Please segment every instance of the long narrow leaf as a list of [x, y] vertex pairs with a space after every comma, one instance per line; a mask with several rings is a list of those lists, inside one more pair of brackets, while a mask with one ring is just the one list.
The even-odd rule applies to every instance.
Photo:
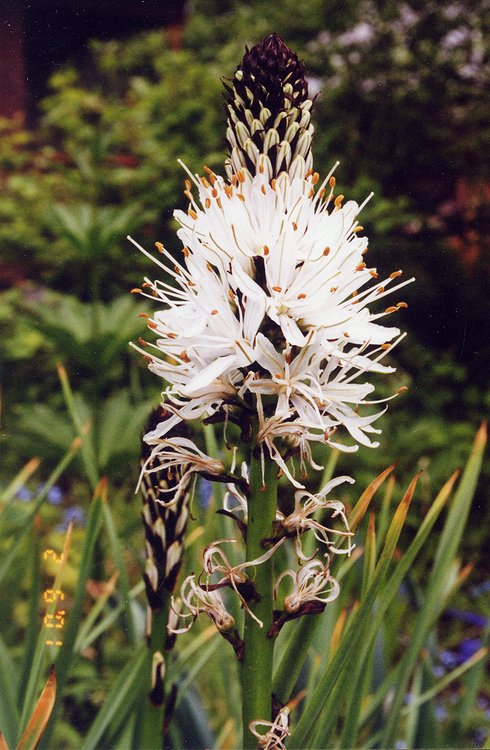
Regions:
[[[20, 729], [23, 731], [34, 709], [35, 701], [38, 689], [40, 678], [46, 663], [46, 656], [48, 643], [46, 637], [47, 631], [43, 628], [39, 634], [33, 658], [22, 706], [22, 713], [20, 723]], [[61, 590], [63, 573], [68, 559], [71, 540], [72, 526], [70, 525], [66, 533], [62, 553], [60, 559], [60, 564], [51, 589], [60, 593]], [[53, 617], [59, 598], [57, 594], [49, 604], [46, 609], [46, 617]]]
[[16, 675], [16, 668], [9, 651], [2, 638], [0, 636], [0, 729], [4, 736], [6, 742], [13, 747], [16, 740], [19, 717], [16, 701], [16, 692], [17, 688]]
[[60, 649], [56, 663], [58, 686], [58, 694], [52, 717], [42, 741], [42, 747], [49, 747], [49, 743], [59, 709], [64, 686], [68, 678], [69, 671], [76, 656], [75, 645], [82, 617], [82, 611], [86, 593], [86, 585], [91, 571], [94, 551], [96, 543], [102, 524], [102, 504], [107, 501], [107, 480], [101, 480], [96, 488], [87, 521], [87, 526], [85, 534], [82, 556], [79, 568], [79, 575], [71, 610], [68, 614], [67, 622], [63, 636], [63, 644]]
[[108, 503], [104, 503], [103, 512], [105, 525], [111, 546], [111, 549], [119, 576], [119, 592], [123, 601], [127, 602], [128, 606], [124, 607], [123, 614], [127, 628], [129, 640], [135, 646], [137, 642], [135, 627], [131, 607], [129, 604], [129, 582], [123, 558], [121, 544], [116, 529], [111, 510]]
[[356, 656], [358, 647], [370, 625], [371, 619], [371, 611], [377, 596], [382, 587], [413, 496], [418, 478], [418, 475], [412, 481], [396, 511], [387, 534], [385, 544], [376, 567], [371, 584], [365, 598], [348, 628], [346, 636], [342, 641], [338, 650], [324, 673], [320, 677], [316, 688], [310, 697], [304, 712], [290, 740], [289, 747], [294, 748], [313, 747], [309, 743], [312, 733], [315, 729], [315, 725], [340, 674], [352, 659]]
[[40, 464], [40, 459], [36, 457], [29, 460], [27, 463], [2, 492], [0, 496], [0, 514], [2, 513], [6, 505], [13, 500], [17, 491], [24, 486], [32, 474], [36, 471]]
[[401, 710], [408, 683], [428, 633], [440, 610], [440, 605], [447, 583], [447, 574], [457, 552], [464, 530], [477, 483], [486, 441], [486, 428], [483, 424], [476, 436], [474, 444], [450, 509], [439, 541], [422, 608], [418, 614], [408, 646], [402, 660], [400, 675], [384, 730], [382, 745], [388, 747], [394, 745]]
[[28, 601], [28, 613], [26, 630], [24, 635], [23, 660], [21, 675], [18, 691], [19, 700], [24, 695], [26, 690], [36, 647], [39, 625], [39, 603], [41, 591], [41, 571], [39, 541], [37, 533], [32, 535], [31, 547], [29, 551], [31, 558], [31, 580]]
[[[283, 656], [274, 674], [273, 689], [275, 695], [285, 704], [289, 699], [307, 656], [316, 631], [322, 619], [321, 615], [312, 615], [301, 619], [299, 623], [295, 623], [295, 628], [288, 643], [283, 652]], [[357, 529], [365, 515], [376, 492], [393, 470], [396, 465], [392, 464], [375, 478], [364, 491], [349, 516], [349, 526], [353, 532]]]
[[76, 438], [61, 460], [52, 472], [40, 493], [36, 498], [32, 509], [29, 515], [24, 520], [22, 527], [16, 531], [15, 538], [8, 550], [4, 555], [0, 567], [0, 582], [2, 581], [16, 557], [17, 552], [22, 541], [32, 530], [32, 522], [40, 508], [47, 498], [48, 492], [71, 462], [82, 446], [82, 441], [78, 438]]
[[478, 664], [485, 666], [484, 657], [488, 655], [489, 649], [484, 647], [479, 649], [468, 659], [462, 664], [441, 678], [433, 687], [422, 693], [416, 698], [411, 700], [409, 707], [404, 707], [401, 712], [405, 716], [414, 705], [419, 706], [432, 699], [438, 695], [450, 685]]
[[47, 681], [32, 715], [17, 747], [17, 750], [35, 750], [41, 737], [44, 732], [49, 720], [54, 706], [56, 695], [56, 676], [54, 668], [52, 668]]
[[65, 402], [76, 432], [83, 441], [82, 448], [82, 455], [91, 488], [94, 492], [99, 480], [99, 474], [97, 466], [97, 460], [92, 438], [88, 435], [89, 429], [89, 425], [84, 425], [81, 419], [76, 406], [75, 401], [66, 370], [62, 364], [58, 361], [57, 368], [59, 377]]
[[[82, 745], [80, 750], [96, 750], [102, 746], [101, 741], [111, 722], [119, 716], [121, 724], [126, 718], [132, 703], [138, 699], [139, 695], [138, 685], [146, 674], [148, 669], [148, 650], [145, 644], [128, 663], [116, 679]], [[111, 727], [114, 732], [117, 728], [117, 724]]]

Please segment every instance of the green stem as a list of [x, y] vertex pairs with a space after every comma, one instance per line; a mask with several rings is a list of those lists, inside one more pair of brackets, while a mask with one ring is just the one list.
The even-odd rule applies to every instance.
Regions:
[[[164, 694], [163, 701], [156, 706], [149, 698], [147, 699], [143, 732], [144, 747], [153, 750], [162, 750], [164, 746], [165, 733], [164, 729], [165, 715], [165, 692]], [[165, 606], [161, 609], [153, 611], [152, 624], [152, 630], [149, 650], [148, 667], [148, 684], [151, 690], [151, 680], [153, 656], [156, 652], [160, 652], [165, 659], [165, 648], [170, 600], [170, 594], [165, 601]], [[163, 688], [165, 688], [165, 678], [164, 680]]]
[[[243, 741], [243, 750], [249, 750], [257, 747], [257, 741], [248, 728], [249, 722], [253, 720], [271, 721], [272, 705], [273, 639], [267, 635], [272, 623], [273, 607], [273, 559], [256, 566], [254, 583], [261, 600], [249, 604], [251, 610], [262, 623], [262, 628], [249, 614], [245, 615], [244, 640], [244, 658], [242, 664]], [[266, 461], [264, 478], [263, 482], [260, 461], [252, 458], [250, 468], [251, 493], [248, 505], [248, 517], [246, 559], [250, 561], [264, 554], [263, 539], [272, 537], [277, 505], [277, 466], [272, 460]]]

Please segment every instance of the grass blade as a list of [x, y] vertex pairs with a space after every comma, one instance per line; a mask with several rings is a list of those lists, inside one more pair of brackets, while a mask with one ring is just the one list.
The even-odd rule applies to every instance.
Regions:
[[354, 507], [349, 517], [349, 524], [351, 531], [355, 532], [359, 526], [363, 519], [376, 492], [397, 465], [394, 463], [388, 467], [382, 472], [371, 482], [363, 493]]
[[137, 645], [137, 640], [131, 605], [130, 607], [130, 587], [125, 564], [123, 558], [121, 545], [108, 502], [103, 505], [103, 513], [106, 530], [108, 535], [116, 567], [119, 573], [119, 593], [123, 602], [126, 602], [128, 606], [123, 609], [123, 615], [127, 629], [129, 640], [133, 645]]
[[94, 492], [99, 480], [99, 475], [96, 456], [93, 441], [88, 434], [91, 425], [84, 425], [80, 417], [78, 412], [66, 369], [60, 362], [57, 362], [57, 369], [66, 405], [77, 435], [83, 440], [82, 449], [82, 456], [91, 488]]
[[26, 691], [37, 642], [39, 619], [39, 604], [41, 592], [41, 573], [39, 541], [37, 533], [34, 533], [31, 538], [31, 547], [29, 552], [31, 556], [31, 583], [29, 593], [28, 612], [27, 623], [24, 637], [23, 660], [20, 683], [18, 688], [19, 704]]
[[40, 459], [36, 457], [29, 460], [27, 463], [3, 491], [0, 497], [0, 514], [2, 513], [6, 505], [13, 500], [17, 491], [22, 487], [23, 487], [30, 477], [37, 469], [41, 463]]
[[0, 728], [5, 740], [10, 746], [14, 746], [16, 740], [18, 728], [19, 714], [16, 701], [17, 686], [15, 677], [16, 675], [16, 668], [9, 651], [2, 638], [0, 636]]
[[474, 444], [446, 519], [436, 552], [425, 596], [424, 603], [418, 615], [408, 647], [403, 656], [401, 663], [400, 675], [385, 726], [381, 746], [389, 747], [394, 745], [401, 709], [409, 680], [428, 634], [439, 613], [447, 584], [447, 575], [452, 565], [462, 537], [477, 483], [486, 441], [486, 428], [483, 424], [476, 436]]
[[58, 694], [52, 717], [42, 741], [42, 747], [49, 747], [49, 742], [60, 707], [60, 700], [63, 694], [63, 689], [68, 678], [68, 674], [76, 655], [75, 645], [82, 618], [82, 613], [86, 592], [86, 585], [91, 571], [94, 551], [102, 524], [103, 505], [107, 500], [107, 481], [102, 478], [96, 488], [88, 516], [82, 555], [79, 568], [79, 575], [71, 610], [68, 616], [63, 639], [63, 644], [60, 649], [56, 663], [58, 686]]
[[[284, 703], [288, 702], [292, 691], [307, 657], [318, 626], [322, 619], [322, 615], [311, 615], [302, 619], [295, 624], [295, 628], [284, 651], [283, 656], [274, 674], [273, 690], [275, 695]], [[364, 491], [349, 516], [349, 526], [353, 532], [357, 529], [363, 519], [376, 492], [393, 470], [396, 464], [392, 464], [377, 476]], [[327, 467], [335, 465], [329, 463]], [[337, 459], [336, 454], [332, 461]]]
[[0, 582], [2, 581], [16, 557], [17, 551], [21, 543], [25, 536], [32, 532], [32, 522], [40, 508], [46, 499], [49, 491], [73, 459], [80, 449], [82, 444], [81, 440], [76, 438], [57, 466], [55, 468], [50, 475], [42, 490], [36, 498], [32, 509], [29, 515], [24, 520], [22, 527], [16, 530], [15, 538], [8, 550], [3, 556], [0, 566]]
[[[319, 677], [317, 685], [290, 740], [289, 747], [294, 748], [314, 747], [309, 743], [313, 731], [317, 729], [316, 724], [341, 673], [357, 656], [358, 647], [371, 625], [371, 611], [378, 594], [382, 587], [414, 493], [418, 477], [417, 475], [410, 484], [395, 513], [387, 533], [385, 543], [374, 573], [372, 582], [362, 603], [352, 619], [346, 633], [334, 657], [323, 674]], [[328, 724], [338, 715], [338, 711], [329, 711]], [[341, 691], [339, 697], [334, 694], [336, 704], [343, 698]]]
[[42, 735], [48, 723], [55, 703], [56, 693], [56, 676], [54, 666], [50, 672], [48, 679], [37, 704], [24, 732], [18, 745], [16, 750], [35, 750]]
[[[141, 683], [144, 679], [150, 668], [148, 663], [149, 657], [146, 646], [144, 644], [129, 663], [124, 668], [115, 681], [87, 735], [84, 740], [80, 750], [96, 750], [102, 746], [101, 741], [110, 726], [113, 733], [117, 731], [119, 727], [127, 718], [131, 704], [139, 699]], [[120, 710], [124, 707], [124, 711]]]
[[[38, 639], [32, 662], [22, 708], [22, 713], [20, 723], [20, 729], [22, 732], [27, 725], [28, 721], [34, 710], [35, 698], [38, 688], [41, 673], [45, 664], [46, 650], [47, 652], [46, 634], [46, 630], [41, 630]], [[67, 531], [64, 542], [62, 554], [60, 560], [60, 566], [57, 573], [52, 587], [53, 591], [60, 591], [63, 574], [65, 565], [68, 559], [71, 541], [72, 525], [70, 525]], [[53, 616], [57, 607], [58, 595], [49, 604], [46, 610], [46, 616]]]

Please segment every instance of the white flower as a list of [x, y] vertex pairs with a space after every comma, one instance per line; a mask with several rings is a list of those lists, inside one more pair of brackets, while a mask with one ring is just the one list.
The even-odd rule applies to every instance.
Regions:
[[[380, 360], [401, 338], [398, 328], [379, 325], [379, 319], [407, 305], [401, 301], [381, 311], [370, 310], [387, 294], [398, 290], [411, 280], [393, 284], [401, 272], [397, 270], [384, 280], [363, 261], [368, 244], [356, 219], [362, 207], [334, 196], [335, 180], [330, 173], [320, 186], [317, 172], [282, 173], [270, 181], [264, 159], [258, 158], [256, 175], [242, 169], [228, 181], [208, 171], [206, 179], [189, 174], [185, 192], [190, 201], [189, 211], [174, 213], [181, 226], [178, 234], [185, 244], [182, 262], [177, 262], [163, 246], [156, 243], [165, 261], [156, 261], [173, 281], [146, 281], [141, 292], [163, 305], [147, 323], [158, 337], [154, 345], [142, 342], [152, 370], [168, 383], [163, 395], [173, 416], [151, 437], [160, 440], [180, 421], [196, 420], [220, 411], [223, 421], [244, 409], [248, 414], [259, 413], [260, 438], [272, 458], [297, 487], [302, 487], [284, 461], [284, 451], [299, 450], [302, 474], [312, 461], [310, 443], [320, 442], [354, 451], [359, 444], [374, 447], [379, 444], [370, 437], [380, 432], [372, 425], [383, 412], [359, 414], [359, 407], [379, 402], [368, 400], [375, 387], [366, 379], [370, 373], [392, 373]], [[337, 428], [345, 428], [355, 442], [355, 446], [331, 442]], [[192, 194], [192, 181], [199, 196]]]
[[[362, 208], [352, 201], [342, 204], [343, 196], [333, 197], [334, 178], [329, 174], [317, 191], [318, 173], [292, 178], [285, 172], [270, 182], [260, 170], [253, 176], [246, 170], [240, 170], [231, 184], [220, 177], [211, 176], [211, 182], [191, 177], [200, 194], [197, 202], [187, 190], [192, 206], [187, 214], [179, 210], [174, 214], [182, 227], [178, 233], [184, 244], [230, 279], [231, 286], [242, 293], [280, 327], [287, 342], [299, 346], [305, 345], [305, 333], [313, 328], [320, 331], [324, 343], [346, 337], [352, 344], [384, 344], [399, 334], [398, 328], [383, 328], [374, 322], [383, 314], [371, 314], [366, 307], [370, 302], [385, 295], [387, 286], [401, 273], [396, 272], [383, 281], [378, 281], [376, 269], [368, 268], [363, 260], [368, 245], [356, 218]], [[409, 282], [396, 285], [397, 289]]]

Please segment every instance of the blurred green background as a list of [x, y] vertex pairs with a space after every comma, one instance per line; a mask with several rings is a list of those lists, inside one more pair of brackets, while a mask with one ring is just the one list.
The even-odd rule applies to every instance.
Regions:
[[[245, 48], [275, 30], [304, 61], [314, 98], [314, 169], [324, 174], [338, 158], [337, 182], [342, 193], [361, 202], [372, 189], [375, 195], [362, 214], [373, 263], [383, 275], [399, 268], [417, 281], [403, 292], [409, 306], [397, 323], [410, 334], [393, 353], [398, 376], [379, 387], [383, 396], [406, 384], [409, 391], [393, 402], [382, 420], [381, 448], [341, 457], [339, 469], [355, 476], [361, 489], [390, 462], [398, 460], [397, 476], [403, 484], [421, 468], [421, 497], [411, 522], [415, 529], [435, 491], [464, 460], [476, 428], [489, 410], [490, 251], [487, 238], [490, 186], [487, 155], [490, 143], [488, 18], [484, 0], [397, 1], [367, 0], [282, 0], [193, 0], [181, 30], [150, 29], [117, 39], [94, 40], [74, 59], [57, 68], [28, 128], [20, 116], [0, 121], [0, 324], [1, 450], [0, 483], [4, 484], [32, 455], [41, 457], [40, 482], [60, 459], [75, 435], [56, 372], [56, 361], [66, 367], [78, 410], [90, 430], [98, 473], [108, 475], [128, 527], [138, 529], [140, 504], [132, 497], [138, 472], [139, 437], [150, 408], [158, 402], [160, 385], [146, 370], [145, 362], [127, 346], [145, 332], [143, 304], [128, 292], [157, 271], [126, 239], [128, 232], [149, 249], [157, 239], [178, 250], [172, 211], [186, 205], [179, 157], [195, 172], [206, 164], [221, 173], [226, 153], [222, 77], [231, 76]], [[465, 562], [473, 562], [472, 591], [485, 586], [490, 572], [488, 552], [490, 513], [484, 489], [490, 470], [486, 465], [462, 548]], [[46, 526], [77, 512], [81, 524], [87, 506], [83, 460], [76, 458], [58, 481], [59, 503], [53, 502]], [[18, 491], [27, 501], [34, 488], [28, 484]], [[479, 609], [470, 591], [462, 604]], [[137, 552], [132, 563], [138, 576]]]

